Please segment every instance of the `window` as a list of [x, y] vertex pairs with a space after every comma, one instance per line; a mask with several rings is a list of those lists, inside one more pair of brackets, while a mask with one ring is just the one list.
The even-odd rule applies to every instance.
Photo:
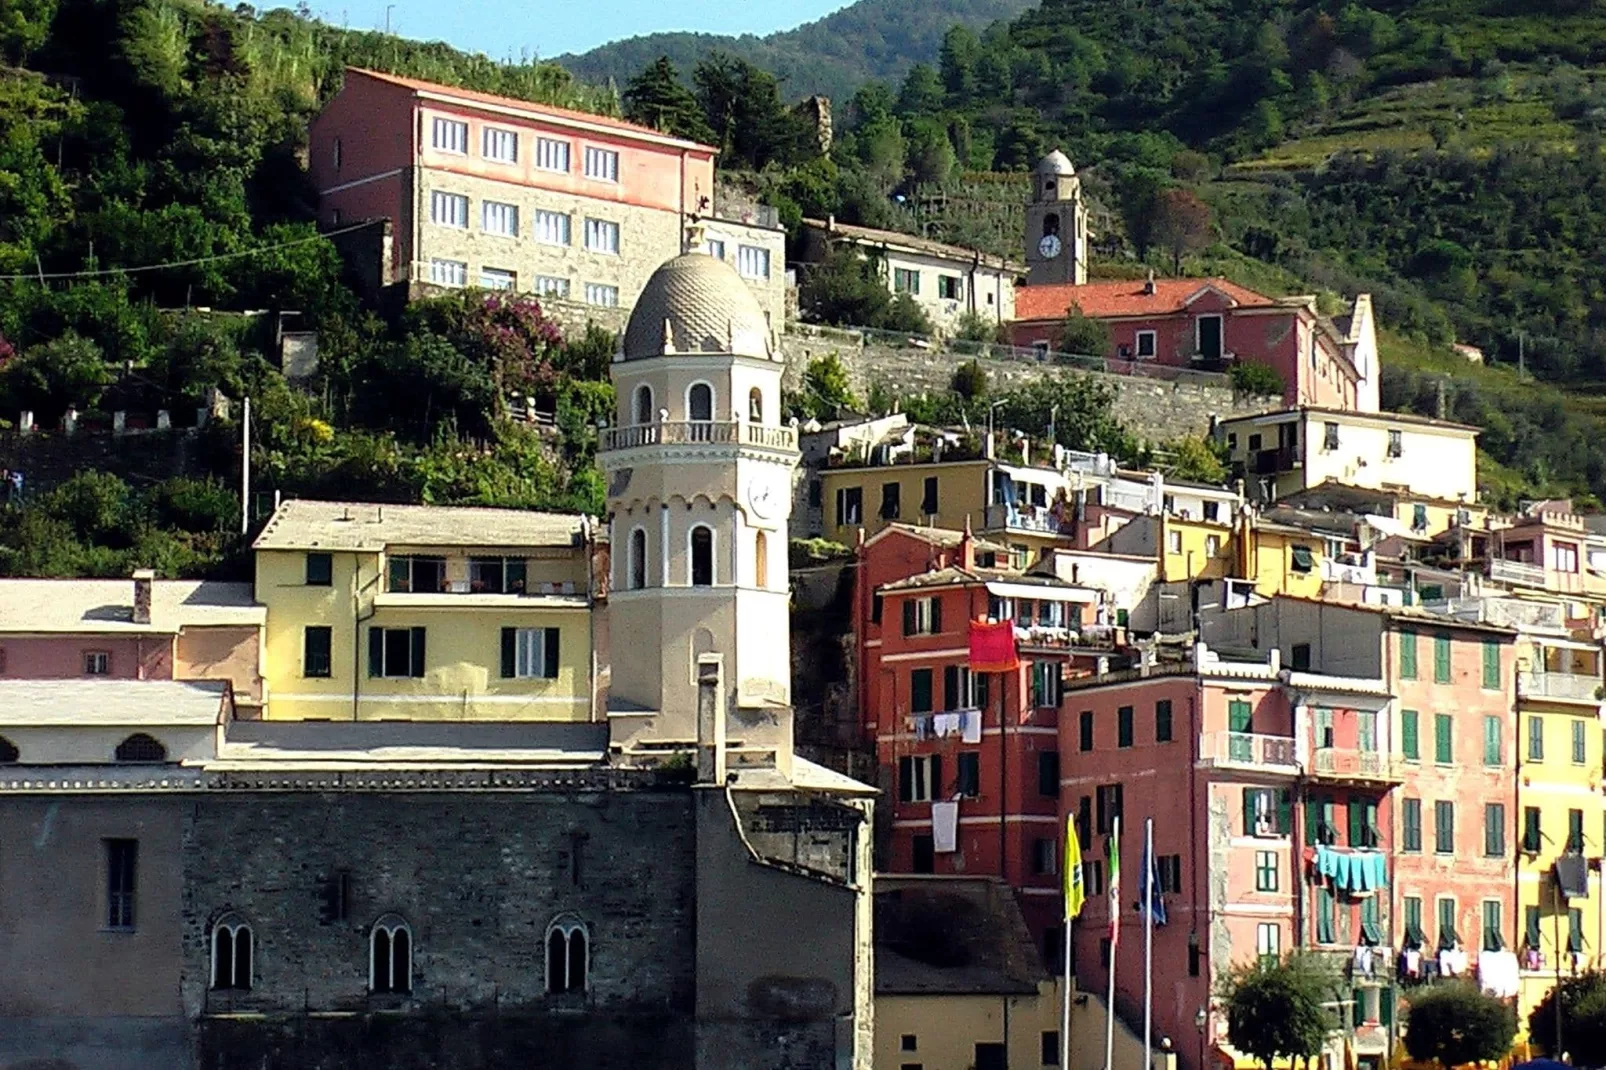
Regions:
[[435, 258], [430, 261], [429, 270], [430, 282], [437, 285], [455, 287], [467, 286], [468, 266], [466, 262]]
[[1079, 749], [1084, 752], [1091, 751], [1094, 746], [1094, 715], [1092, 710], [1082, 710], [1079, 717]]
[[1292, 795], [1287, 789], [1255, 788], [1245, 788], [1243, 792], [1244, 835], [1264, 838], [1287, 835], [1291, 829], [1292, 811]]
[[1058, 874], [1058, 855], [1056, 839], [1051, 838], [1035, 838], [1032, 843], [1032, 873], [1038, 876], [1052, 876]]
[[899, 518], [901, 511], [901, 485], [896, 482], [887, 482], [882, 485], [881, 505], [879, 514], [882, 519], [889, 520], [895, 520]]
[[438, 593], [444, 589], [444, 575], [445, 563], [443, 558], [428, 556], [403, 556], [389, 557], [388, 568], [388, 590], [393, 593]]
[[962, 279], [957, 276], [939, 274], [937, 282], [938, 286], [938, 298], [946, 300], [962, 300]]
[[1385, 457], [1392, 459], [1402, 458], [1403, 453], [1403, 438], [1401, 430], [1389, 430]]
[[307, 553], [305, 561], [305, 584], [311, 586], [330, 586], [332, 582], [332, 555], [328, 553]]
[[1135, 356], [1140, 359], [1153, 359], [1157, 353], [1157, 333], [1152, 330], [1138, 330], [1135, 336]]
[[1586, 761], [1586, 723], [1581, 720], [1573, 720], [1570, 725], [1571, 731], [1571, 760], [1573, 764], [1583, 765]]
[[687, 411], [689, 420], [703, 422], [707, 422], [713, 419], [714, 400], [712, 387], [707, 382], [698, 382], [691, 385], [687, 393]]
[[940, 792], [941, 768], [941, 755], [936, 755], [900, 757], [898, 765], [898, 782], [899, 800], [906, 803], [929, 802]]
[[370, 936], [370, 992], [378, 994], [405, 994], [411, 992], [412, 943], [410, 929], [404, 920], [395, 915], [384, 915], [373, 925]]
[[1055, 661], [1033, 661], [1031, 665], [1031, 685], [1033, 706], [1037, 708], [1057, 708], [1063, 700], [1063, 679], [1060, 663]]
[[1544, 723], [1542, 718], [1538, 716], [1531, 716], [1527, 719], [1528, 733], [1528, 760], [1535, 762], [1542, 762], [1544, 757]]
[[1439, 854], [1454, 854], [1454, 802], [1441, 800], [1434, 803], [1435, 830], [1435, 852]]
[[464, 229], [468, 228], [469, 210], [469, 200], [467, 196], [438, 191], [431, 193], [431, 220], [434, 224]]
[[929, 668], [912, 669], [910, 675], [910, 708], [913, 713], [928, 713], [934, 711], [934, 677], [933, 670]]
[[1585, 946], [1583, 935], [1583, 911], [1579, 908], [1570, 908], [1568, 912], [1568, 938], [1567, 951], [1574, 953], [1583, 953]]
[[748, 418], [751, 423], [762, 424], [764, 417], [764, 405], [762, 391], [757, 387], [752, 387], [749, 393], [749, 409]]
[[647, 586], [647, 551], [646, 532], [641, 528], [636, 528], [631, 533], [629, 547], [629, 589], [641, 589]]
[[1157, 743], [1170, 742], [1173, 737], [1172, 710], [1172, 700], [1157, 700], [1155, 708], [1155, 738]]
[[307, 626], [304, 630], [303, 655], [303, 676], [309, 678], [329, 678], [332, 674], [332, 630], [330, 626]]
[[1339, 448], [1339, 425], [1335, 422], [1324, 422], [1324, 430], [1323, 449], [1331, 451]]
[[560, 915], [550, 923], [546, 932], [546, 991], [550, 994], [579, 993], [587, 991], [589, 986], [589, 939], [588, 928], [579, 918], [572, 915]]
[[1314, 559], [1312, 547], [1301, 544], [1296, 544], [1291, 547], [1291, 570], [1297, 573], [1310, 573], [1314, 567]]
[[1055, 798], [1060, 795], [1060, 766], [1059, 753], [1055, 751], [1043, 751], [1038, 753], [1038, 791], [1041, 796]]
[[1348, 833], [1348, 843], [1350, 847], [1373, 848], [1378, 847], [1380, 837], [1377, 828], [1377, 803], [1351, 798], [1347, 805]]
[[536, 168], [543, 170], [566, 173], [570, 171], [571, 147], [567, 141], [538, 137], [536, 141]]
[[1417, 655], [1416, 632], [1409, 630], [1403, 629], [1398, 633], [1399, 641], [1400, 663], [1400, 675], [1402, 679], [1415, 679], [1417, 675]]
[[1335, 931], [1335, 903], [1332, 889], [1327, 883], [1318, 885], [1316, 906], [1317, 912], [1317, 928], [1316, 941], [1320, 944], [1332, 944], [1336, 942]]
[[1441, 764], [1453, 764], [1453, 720], [1451, 714], [1435, 714], [1435, 762]]
[[1434, 678], [1436, 683], [1451, 683], [1451, 637], [1443, 632], [1434, 636]]
[[690, 562], [690, 582], [692, 586], [708, 587], [715, 584], [714, 531], [706, 525], [697, 525], [689, 532]]
[[1536, 853], [1541, 849], [1542, 839], [1541, 810], [1536, 807], [1525, 807], [1523, 813], [1523, 829], [1521, 845], [1524, 852], [1531, 853]]
[[1444, 948], [1452, 948], [1461, 941], [1455, 925], [1456, 913], [1456, 901], [1452, 898], [1445, 897], [1437, 900], [1437, 916], [1439, 932], [1439, 947]]
[[1505, 829], [1504, 824], [1505, 806], [1500, 803], [1487, 803], [1485, 807], [1485, 834], [1484, 853], [1486, 857], [1498, 858], [1505, 856]]
[[1295, 643], [1290, 650], [1290, 668], [1294, 671], [1309, 671], [1311, 663], [1311, 647], [1309, 643]]
[[1368, 754], [1375, 754], [1378, 748], [1377, 731], [1377, 712], [1372, 710], [1359, 710], [1357, 714], [1357, 751]]
[[342, 139], [336, 138], [333, 143], [332, 150], [332, 160], [335, 171], [338, 172], [342, 169], [343, 163], [343, 146]]
[[570, 279], [549, 276], [537, 275], [532, 280], [532, 290], [537, 296], [564, 299], [569, 298], [571, 288]]
[[479, 285], [482, 289], [498, 291], [511, 291], [516, 289], [517, 276], [515, 272], [510, 270], [488, 267], [482, 267], [479, 277]]
[[1206, 521], [1215, 522], [1219, 521], [1221, 503], [1216, 501], [1204, 501], [1202, 504], [1203, 516]]
[[1105, 834], [1111, 831], [1114, 818], [1124, 816], [1124, 789], [1122, 784], [1099, 785], [1096, 789], [1095, 799], [1097, 820], [1097, 833]]
[[103, 651], [87, 651], [84, 655], [84, 674], [94, 676], [103, 676], [109, 674], [109, 665], [110, 653]]
[[949, 711], [976, 708], [975, 684], [978, 677], [972, 674], [968, 666], [948, 665], [943, 668], [944, 687], [942, 708]]
[[1498, 716], [1484, 716], [1484, 755], [1483, 759], [1485, 766], [1499, 766], [1502, 762], [1502, 718]]
[[1557, 542], [1554, 547], [1555, 567], [1556, 571], [1566, 573], [1578, 573], [1578, 549], [1576, 544]]
[[768, 563], [767, 534], [762, 531], [756, 531], [754, 540], [755, 586], [761, 589], [768, 589]]
[[519, 232], [519, 209], [517, 205], [487, 200], [482, 202], [482, 231], [488, 234], [516, 237]]
[[1502, 687], [1500, 659], [1500, 646], [1497, 641], [1489, 640], [1484, 640], [1482, 644], [1482, 687], [1491, 690], [1498, 690]]
[[252, 986], [253, 944], [252, 929], [237, 914], [226, 914], [214, 924], [212, 932], [212, 950], [211, 988], [215, 990], [249, 990]]
[[134, 733], [124, 739], [115, 750], [115, 760], [119, 762], [138, 763], [153, 763], [166, 761], [168, 756], [165, 746], [147, 733]]
[[1180, 530], [1172, 529], [1167, 532], [1167, 552], [1171, 554], [1180, 554], [1183, 548], [1182, 535]]
[[1263, 923], [1257, 923], [1257, 956], [1261, 963], [1268, 966], [1275, 965], [1280, 959], [1280, 926], [1276, 923]]
[[940, 596], [927, 596], [929, 597], [907, 599], [903, 604], [903, 634], [907, 636], [940, 634], [942, 630], [942, 604]]
[[836, 495], [836, 524], [839, 526], [862, 523], [862, 488], [856, 487], [838, 488]]
[[1134, 745], [1134, 708], [1130, 706], [1123, 706], [1118, 708], [1117, 714], [1118, 728], [1118, 737], [1117, 744], [1119, 748], [1128, 748]]
[[922, 516], [935, 516], [939, 510], [939, 484], [937, 476], [928, 476], [924, 478], [921, 508]]
[[501, 629], [501, 677], [506, 678], [534, 678], [557, 679], [560, 660], [560, 630], [554, 627], [544, 628], [518, 628], [506, 627]]
[[1104, 864], [1102, 860], [1084, 860], [1083, 865], [1085, 892], [1086, 896], [1092, 897], [1104, 894], [1105, 890], [1104, 873]]
[[980, 791], [979, 751], [963, 751], [957, 754], [957, 777], [956, 792], [961, 796], [969, 798], [979, 797]]
[[738, 272], [743, 278], [754, 279], [768, 279], [770, 275], [770, 250], [759, 247], [744, 245], [738, 245], [737, 266]]
[[369, 676], [375, 678], [423, 677], [425, 656], [425, 627], [393, 628], [369, 627]]
[[649, 385], [643, 384], [637, 387], [634, 393], [634, 414], [636, 424], [643, 425], [655, 422], [656, 416], [653, 391]]
[[908, 293], [912, 295], [918, 295], [920, 291], [920, 271], [912, 269], [895, 268], [893, 273], [894, 293]]
[[488, 126], [482, 129], [482, 153], [484, 157], [495, 162], [516, 163], [518, 158], [518, 135], [516, 131]]
[[1056, 1031], [1042, 1031], [1041, 1036], [1041, 1044], [1040, 1063], [1045, 1066], [1059, 1066], [1061, 1062], [1060, 1041], [1060, 1032]]
[[1277, 855], [1276, 851], [1256, 851], [1255, 886], [1257, 891], [1268, 892], [1275, 892], [1279, 890], [1279, 872]]
[[1416, 798], [1403, 798], [1402, 803], [1402, 823], [1403, 827], [1402, 850], [1406, 852], [1417, 853], [1422, 850], [1422, 813], [1421, 800]]
[[586, 283], [584, 289], [584, 299], [587, 304], [600, 307], [618, 307], [620, 296], [618, 287], [610, 285], [591, 283]]
[[437, 117], [432, 122], [432, 147], [439, 150], [460, 154], [468, 154], [468, 123]]
[[584, 238], [586, 250], [613, 255], [618, 255], [620, 251], [620, 227], [617, 222], [589, 218], [585, 220]]
[[527, 563], [524, 558], [484, 557], [474, 557], [469, 560], [469, 583], [471, 593], [502, 593], [523, 594], [526, 588]]
[[567, 246], [571, 243], [571, 216], [565, 213], [537, 210], [534, 214], [533, 236], [536, 241], [545, 244]]
[[1570, 852], [1581, 853], [1584, 848], [1583, 821], [1583, 811], [1578, 809], [1568, 809], [1568, 833], [1566, 845], [1566, 850]]
[[584, 152], [584, 177], [601, 181], [617, 182], [619, 173], [619, 155], [617, 151], [591, 146], [587, 146]]
[[934, 872], [934, 839], [932, 835], [914, 835], [911, 845], [911, 871], [917, 874], [930, 874]]
[[1419, 723], [1419, 712], [1414, 710], [1401, 710], [1401, 743], [1403, 757], [1409, 761], [1416, 761], [1420, 759]]
[[724, 261], [726, 250], [725, 241], [721, 239], [705, 238], [704, 243], [704, 250], [706, 254], [715, 259]]
[[131, 839], [106, 839], [105, 845], [107, 892], [107, 929], [133, 929], [135, 925], [135, 902], [138, 841]]

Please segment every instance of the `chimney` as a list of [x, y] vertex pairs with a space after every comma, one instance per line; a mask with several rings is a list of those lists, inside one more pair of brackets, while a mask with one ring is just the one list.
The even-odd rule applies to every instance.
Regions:
[[967, 513], [965, 521], [965, 527], [959, 545], [959, 551], [957, 567], [967, 571], [972, 571], [976, 566], [974, 541], [969, 514]]
[[1147, 296], [1153, 296], [1156, 292], [1156, 282], [1154, 270], [1151, 267], [1148, 271], [1143, 292]]
[[154, 569], [136, 569], [132, 574], [134, 591], [132, 617], [132, 623], [150, 625], [152, 618], [152, 592], [155, 575]]
[[696, 771], [698, 784], [723, 786], [726, 779], [726, 725], [721, 693], [722, 671], [722, 657], [718, 654], [699, 655], [697, 666], [697, 750]]

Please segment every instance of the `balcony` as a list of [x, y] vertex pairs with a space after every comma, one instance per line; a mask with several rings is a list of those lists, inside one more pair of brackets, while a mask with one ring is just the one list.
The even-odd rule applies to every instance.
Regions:
[[1370, 554], [1358, 555], [1345, 554], [1338, 558], [1323, 557], [1320, 561], [1320, 573], [1323, 581], [1331, 583], [1345, 583], [1364, 586], [1376, 586], [1377, 576], [1374, 563]]
[[1292, 775], [1299, 773], [1295, 742], [1292, 737], [1226, 731], [1205, 734], [1201, 739], [1201, 763], [1220, 768], [1245, 769], [1279, 774]]
[[1302, 466], [1302, 460], [1297, 450], [1287, 447], [1255, 451], [1251, 456], [1249, 468], [1251, 473], [1257, 475], [1271, 475], [1294, 470]]
[[1317, 779], [1348, 783], [1373, 784], [1399, 783], [1404, 780], [1403, 769], [1388, 755], [1376, 752], [1334, 747], [1318, 747], [1313, 750], [1311, 773]]
[[794, 452], [797, 448], [797, 430], [791, 427], [768, 426], [740, 421], [669, 421], [604, 429], [602, 449], [606, 452], [661, 445], [739, 445]]
[[985, 530], [1008, 530], [1057, 535], [1061, 532], [1060, 517], [1044, 507], [995, 504], [987, 507], [985, 514]]
[[1602, 682], [1598, 676], [1558, 672], [1530, 671], [1521, 672], [1518, 677], [1519, 697], [1548, 699], [1599, 705]]
[[1489, 580], [1521, 586], [1543, 589], [1547, 586], [1546, 571], [1542, 566], [1531, 563], [1502, 559], [1492, 559], [1488, 561]]
[[1566, 618], [1564, 608], [1556, 603], [1485, 595], [1477, 597], [1450, 598], [1442, 601], [1424, 603], [1425, 608], [1463, 620], [1501, 625], [1528, 631], [1566, 632]]

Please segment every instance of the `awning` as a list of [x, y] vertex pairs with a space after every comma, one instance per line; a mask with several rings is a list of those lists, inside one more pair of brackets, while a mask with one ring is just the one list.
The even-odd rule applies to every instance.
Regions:
[[1418, 924], [1414, 921], [1407, 923], [1403, 939], [1404, 947], [1408, 949], [1420, 949], [1426, 942], [1425, 935]]
[[1557, 857], [1553, 867], [1554, 876], [1558, 887], [1568, 899], [1588, 898], [1588, 873], [1587, 862], [1580, 853], [1568, 852]]
[[1097, 603], [1099, 595], [1097, 591], [1085, 588], [1075, 588], [994, 581], [985, 584], [988, 593], [1003, 598], [1043, 600], [1092, 604]]
[[1313, 557], [1311, 549], [1307, 546], [1301, 545], [1295, 545], [1291, 548], [1292, 562], [1295, 567], [1302, 570], [1310, 570], [1313, 566]]
[[1461, 940], [1457, 932], [1453, 924], [1441, 924], [1439, 936], [1438, 949], [1443, 950], [1453, 950]]
[[1378, 924], [1370, 918], [1362, 918], [1362, 939], [1369, 946], [1376, 947], [1382, 944], [1382, 935]]

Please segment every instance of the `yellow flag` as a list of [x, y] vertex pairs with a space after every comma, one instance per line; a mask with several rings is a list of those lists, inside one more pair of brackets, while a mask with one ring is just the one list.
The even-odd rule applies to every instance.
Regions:
[[1065, 920], [1068, 922], [1079, 915], [1085, 898], [1083, 879], [1081, 850], [1074, 820], [1067, 815], [1064, 860], [1064, 894]]

